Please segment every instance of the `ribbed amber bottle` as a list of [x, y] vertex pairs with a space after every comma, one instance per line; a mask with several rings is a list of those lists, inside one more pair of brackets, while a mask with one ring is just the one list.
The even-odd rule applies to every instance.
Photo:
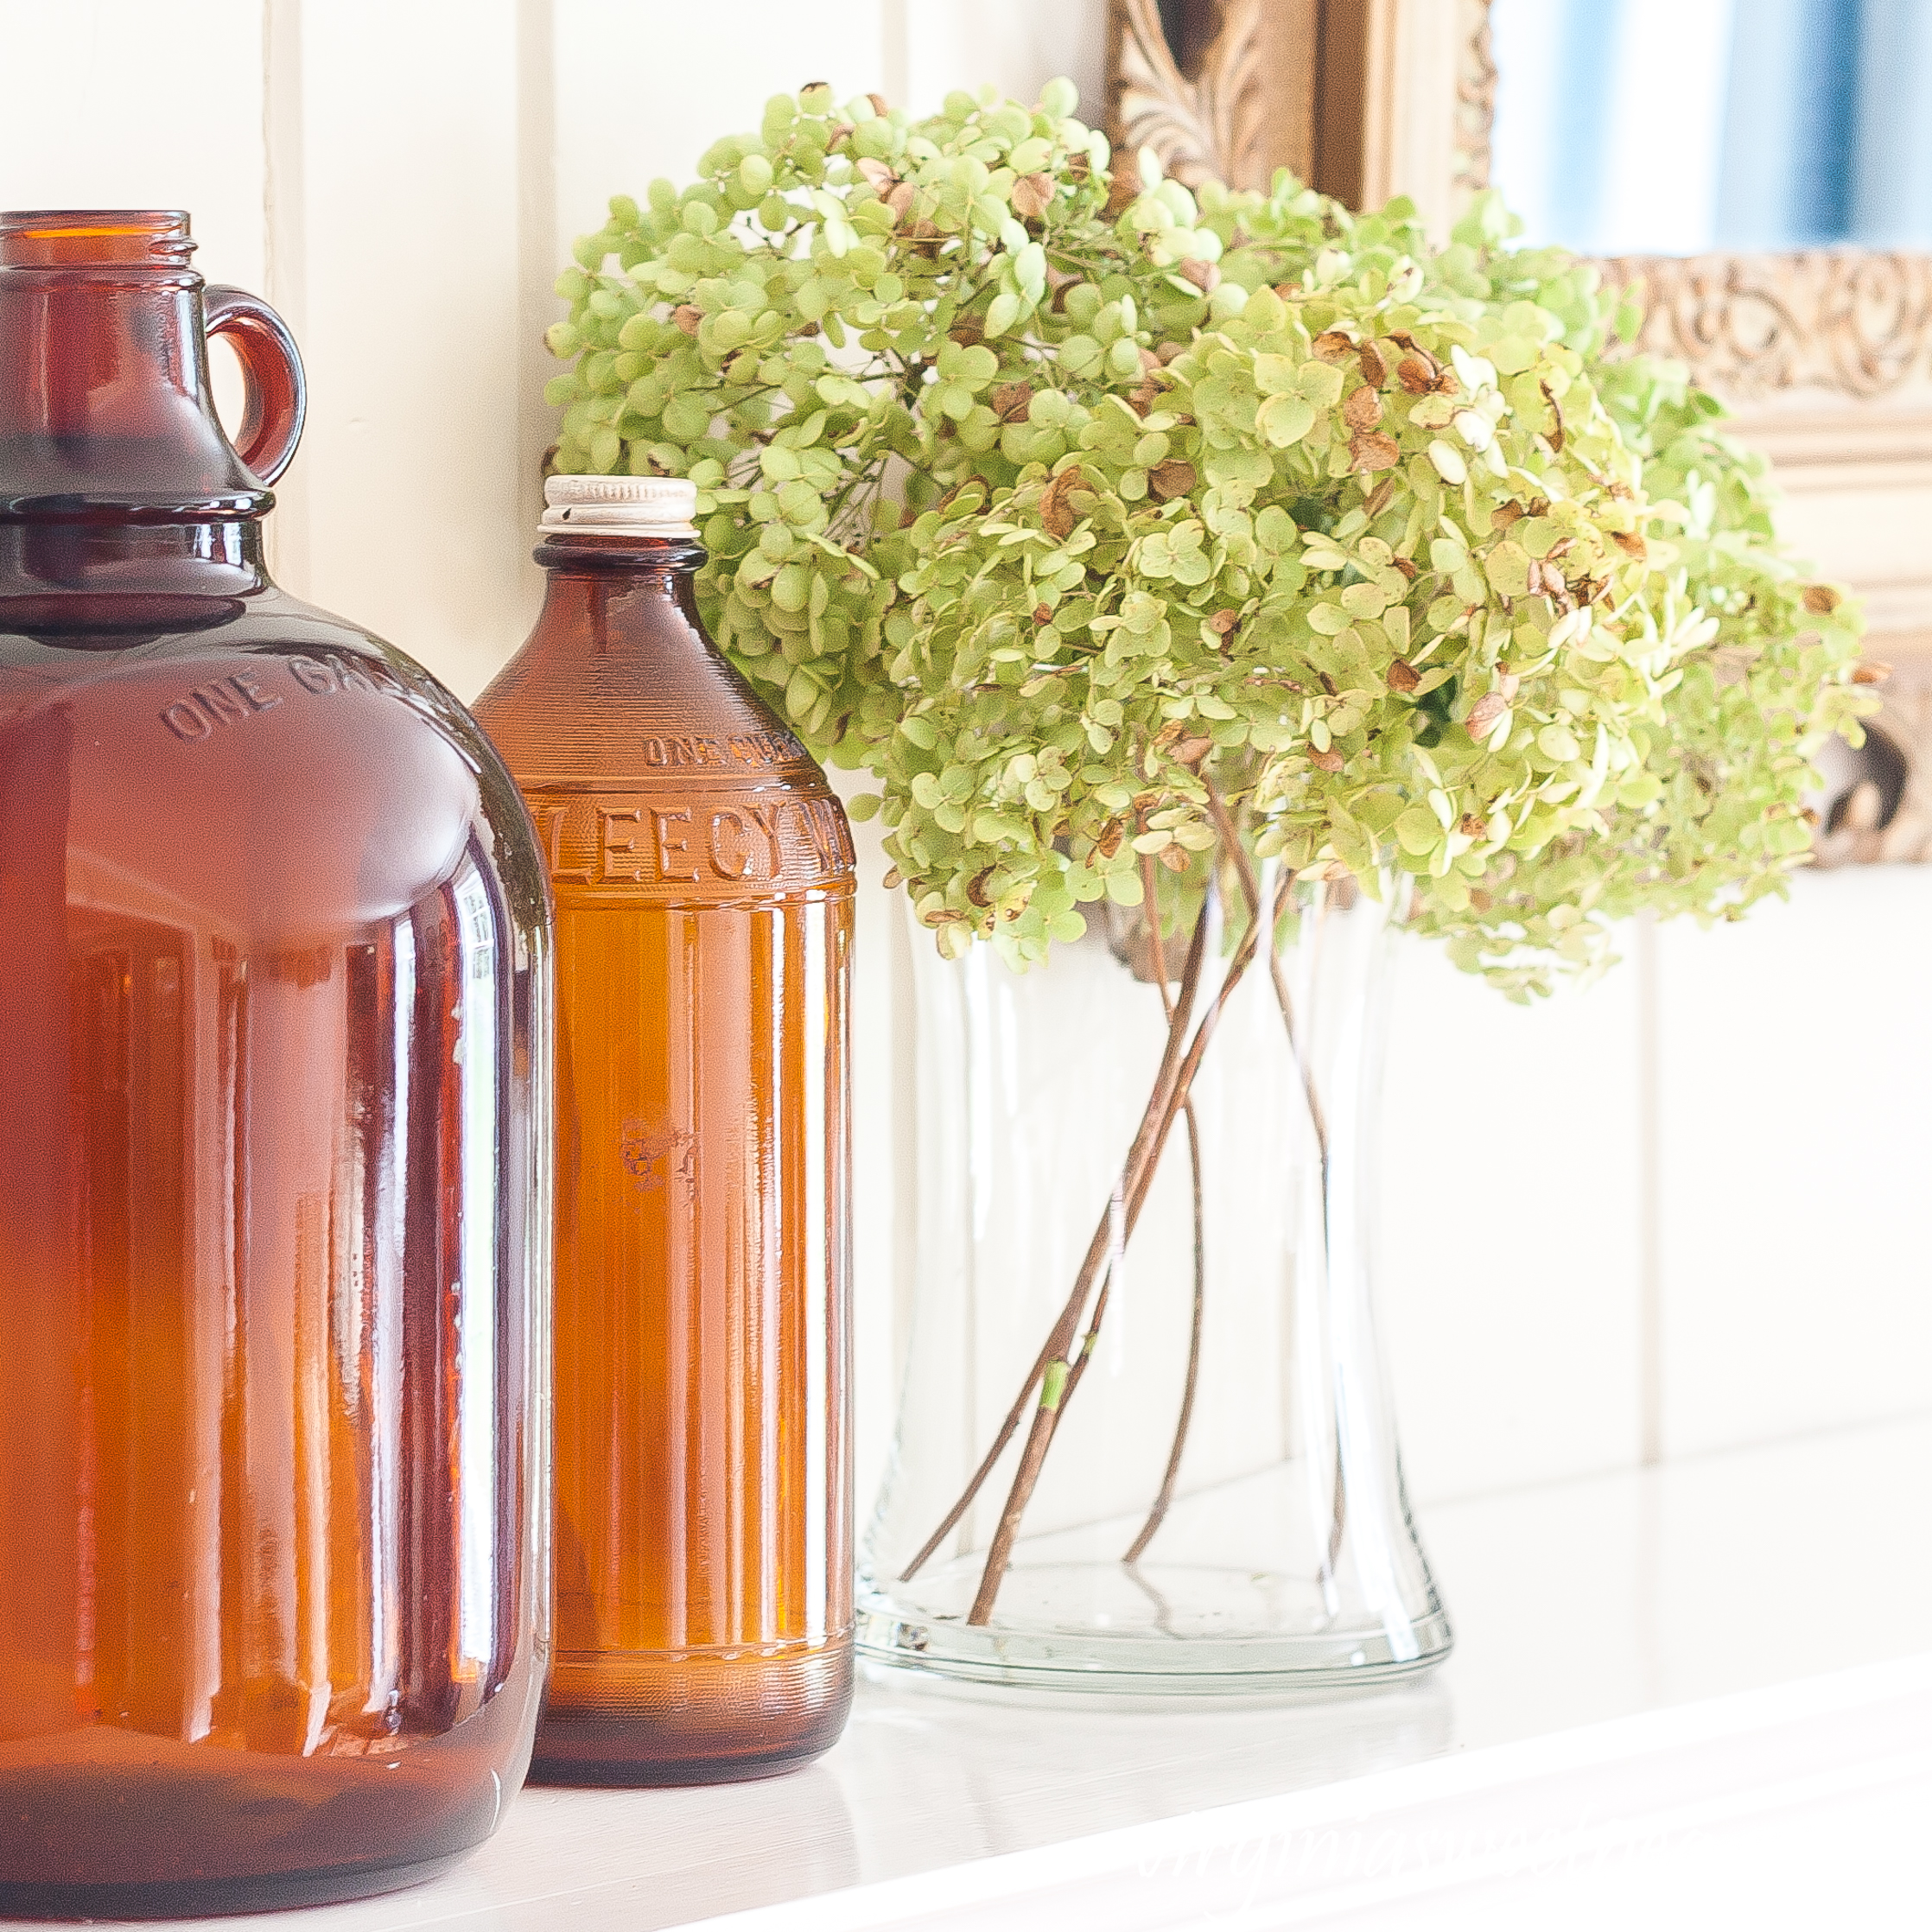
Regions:
[[667, 479], [552, 478], [538, 560], [550, 573], [546, 601], [531, 639], [476, 706], [537, 820], [556, 895], [559, 966], [554, 1655], [534, 1770], [557, 1782], [675, 1784], [765, 1775], [816, 1756], [839, 1735], [851, 1696], [851, 1513], [848, 1379], [848, 969], [854, 858], [842, 810], [803, 748], [709, 643], [696, 612], [692, 486]]

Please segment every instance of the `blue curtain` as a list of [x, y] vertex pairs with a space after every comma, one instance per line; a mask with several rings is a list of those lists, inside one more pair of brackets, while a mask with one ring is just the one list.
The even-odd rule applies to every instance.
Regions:
[[1932, 245], [1932, 8], [1922, 0], [1745, 0], [1733, 41], [1714, 245], [1725, 249], [1783, 249], [1836, 244], [1915, 246]]
[[[1665, 247], [1770, 251], [1838, 245], [1932, 248], [1932, 0], [1681, 0], [1682, 16], [1700, 27], [1673, 44], [1635, 45], [1661, 37], [1668, 10], [1623, 0], [1496, 0], [1492, 15], [1501, 79], [1498, 104], [1499, 184], [1528, 216], [1532, 237], [1582, 249]], [[1649, 159], [1668, 162], [1674, 133], [1686, 142], [1686, 180], [1716, 188], [1705, 216], [1680, 205], [1671, 241], [1646, 242], [1613, 228], [1607, 185], [1617, 180], [1619, 139], [1644, 141]], [[1721, 128], [1675, 124], [1662, 109], [1645, 125], [1630, 118], [1628, 89], [1642, 89], [1647, 65], [1714, 60], [1703, 97], [1721, 105]], [[1731, 16], [1727, 47], [1715, 12], [1721, 6]]]

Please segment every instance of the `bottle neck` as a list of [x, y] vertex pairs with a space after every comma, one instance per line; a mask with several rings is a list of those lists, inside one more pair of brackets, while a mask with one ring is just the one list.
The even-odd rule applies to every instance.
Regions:
[[186, 265], [192, 247], [185, 215], [139, 211], [118, 215], [10, 214], [0, 217], [0, 521], [92, 521], [105, 514], [129, 520], [200, 522], [213, 517], [259, 515], [272, 499], [235, 455], [213, 407], [207, 362], [202, 278]]
[[[702, 629], [696, 602], [695, 576], [706, 555], [702, 546], [690, 537], [596, 537], [547, 533], [533, 554], [548, 575], [544, 605], [537, 634], [541, 639], [570, 639], [574, 648], [591, 653], [655, 654], [670, 642], [695, 643], [708, 651], [715, 648]], [[667, 625], [662, 620], [674, 611], [683, 621]]]

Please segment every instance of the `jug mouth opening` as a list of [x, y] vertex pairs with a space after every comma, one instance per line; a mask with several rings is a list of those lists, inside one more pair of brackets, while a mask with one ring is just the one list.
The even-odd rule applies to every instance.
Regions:
[[0, 211], [0, 268], [114, 268], [182, 271], [194, 250], [187, 213], [177, 210], [78, 210]]

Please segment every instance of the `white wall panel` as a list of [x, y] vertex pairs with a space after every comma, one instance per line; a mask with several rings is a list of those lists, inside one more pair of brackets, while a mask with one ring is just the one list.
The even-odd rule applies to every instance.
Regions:
[[531, 613], [520, 564], [531, 538], [518, 469], [517, 330], [518, 326], [517, 23], [514, 0], [307, 0], [300, 13], [300, 202], [278, 207], [277, 253], [299, 257], [299, 296], [288, 302], [310, 373], [310, 424], [290, 480], [289, 516], [303, 521], [302, 569], [283, 564], [292, 589], [372, 627], [429, 666], [466, 697], [473, 694], [525, 634]]
[[1932, 1406], [1932, 1255], [1924, 1214], [1932, 1163], [1932, 1001], [1926, 997], [1927, 959], [1932, 956], [1932, 868], [1886, 867], [1800, 877], [1789, 904], [1761, 906], [1743, 924], [1705, 933], [1681, 922], [1658, 933], [1658, 1104], [1663, 1451], [1674, 1457]]
[[0, 74], [5, 75], [6, 103], [0, 118], [0, 207], [141, 207], [187, 209], [200, 246], [195, 264], [207, 278], [260, 291], [264, 281], [263, 10], [261, 0], [0, 0]]
[[1103, 0], [979, 0], [977, 4], [935, 4], [932, 0], [897, 0], [904, 33], [905, 73], [893, 92], [916, 114], [936, 111], [948, 92], [963, 86], [971, 92], [989, 82], [1014, 98], [1032, 103], [1046, 80], [1063, 76], [1072, 79], [1080, 92], [1080, 118], [1096, 126], [1103, 118], [1107, 6]]
[[698, 156], [721, 135], [756, 130], [766, 99], [817, 79], [830, 82], [841, 99], [887, 87], [884, 0], [842, 0], [835, 7], [800, 5], [787, 0], [734, 0], [728, 5], [686, 5], [669, 0], [562, 0], [556, 10], [556, 180], [560, 268], [573, 238], [602, 226], [610, 196], [625, 192], [642, 200], [652, 178], [664, 175], [681, 186], [694, 178]]
[[1639, 980], [1630, 957], [1588, 990], [1563, 989], [1534, 1007], [1514, 1007], [1482, 982], [1456, 972], [1440, 955], [1415, 943], [1403, 948], [1391, 1020], [1376, 1281], [1378, 1319], [1391, 1366], [1408, 1490], [1423, 1502], [1630, 1465], [1639, 1457], [1643, 1263]]

